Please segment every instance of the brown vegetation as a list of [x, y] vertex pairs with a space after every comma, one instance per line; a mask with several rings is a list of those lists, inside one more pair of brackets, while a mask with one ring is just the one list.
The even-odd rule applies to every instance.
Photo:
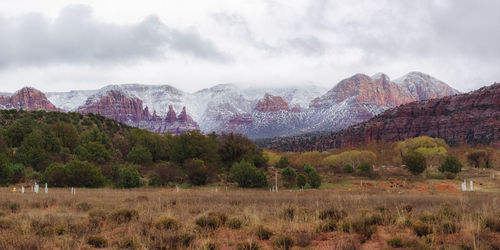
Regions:
[[451, 248], [460, 247], [487, 249], [500, 247], [500, 215], [498, 211], [498, 192], [469, 192], [460, 194], [390, 193], [377, 190], [344, 191], [340, 188], [298, 191], [283, 191], [278, 193], [261, 190], [230, 189], [217, 192], [213, 189], [181, 189], [179, 193], [174, 189], [80, 189], [72, 196], [69, 189], [50, 189], [48, 194], [12, 193], [10, 189], [2, 188], [0, 192], [0, 249], [78, 249], [82, 248], [143, 249], [297, 249], [305, 248], [322, 249], [343, 249], [362, 248], [366, 249], [399, 248]]

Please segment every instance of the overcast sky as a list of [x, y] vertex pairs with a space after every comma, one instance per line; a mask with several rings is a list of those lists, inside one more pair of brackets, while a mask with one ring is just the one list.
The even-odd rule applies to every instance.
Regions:
[[12, 92], [24, 86], [32, 86], [44, 91], [65, 91], [73, 89], [94, 89], [109, 84], [125, 83], [168, 84], [186, 91], [192, 91], [222, 83], [232, 83], [248, 86], [280, 86], [306, 84], [315, 84], [331, 88], [340, 80], [356, 73], [374, 74], [382, 71], [394, 79], [411, 71], [421, 71], [437, 77], [461, 91], [471, 90], [500, 80], [500, 0], [457, 1], [373, 0], [346, 1], [306, 0], [176, 0], [172, 1], [160, 0], [125, 1], [107, 0], [1, 0], [0, 5], [0, 92]]

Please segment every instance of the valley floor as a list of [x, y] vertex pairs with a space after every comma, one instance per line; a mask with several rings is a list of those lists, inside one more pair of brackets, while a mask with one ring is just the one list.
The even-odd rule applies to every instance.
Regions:
[[461, 192], [461, 182], [456, 180], [434, 180], [422, 182], [352, 180], [324, 185], [320, 190], [281, 190], [277, 192], [259, 190], [218, 187], [216, 192], [215, 186], [177, 190], [164, 188], [114, 189], [77, 189], [75, 195], [67, 188], [50, 188], [47, 195], [41, 187], [39, 194], [31, 193], [31, 188], [24, 194], [12, 191], [12, 187], [0, 189], [0, 249], [90, 249], [94, 247], [142, 249], [255, 249], [312, 249], [384, 249], [395, 247], [415, 249], [433, 248], [496, 249], [500, 248], [500, 192], [497, 181], [485, 177], [477, 182], [475, 191]]

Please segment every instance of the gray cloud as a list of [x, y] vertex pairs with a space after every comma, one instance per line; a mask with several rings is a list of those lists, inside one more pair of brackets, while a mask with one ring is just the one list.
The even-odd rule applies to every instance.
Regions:
[[124, 63], [136, 60], [153, 60], [164, 59], [170, 53], [188, 54], [199, 59], [222, 62], [230, 60], [228, 56], [218, 50], [212, 42], [203, 38], [194, 30], [180, 30], [171, 28], [163, 23], [155, 16], [149, 16], [139, 23], [124, 25], [103, 22], [93, 19], [91, 7], [80, 5], [72, 5], [63, 9], [55, 20], [51, 20], [40, 14], [33, 13], [11, 18], [0, 18], [0, 33], [2, 37], [0, 41], [0, 66], [21, 65], [44, 65], [48, 63], [68, 63], [75, 64], [98, 63]]
[[314, 36], [311, 36], [307, 37], [301, 37], [290, 39], [288, 41], [289, 45], [294, 48], [299, 50], [300, 51], [305, 55], [310, 56], [314, 56], [323, 55], [325, 52], [326, 47], [324, 43]]

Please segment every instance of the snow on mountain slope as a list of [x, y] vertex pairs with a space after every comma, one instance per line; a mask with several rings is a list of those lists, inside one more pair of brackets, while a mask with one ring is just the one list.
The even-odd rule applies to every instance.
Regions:
[[[58, 107], [67, 111], [76, 111], [87, 103], [94, 103], [109, 95], [110, 91], [116, 91], [115, 96], [122, 98], [125, 103], [134, 103], [137, 107], [126, 109], [140, 117], [139, 102], [127, 100], [140, 100], [144, 109], [143, 117], [152, 117], [156, 113], [163, 120], [171, 104], [178, 113], [185, 107], [187, 112], [199, 126], [202, 132], [239, 132], [253, 138], [293, 135], [307, 132], [324, 131], [336, 131], [371, 118], [389, 108], [413, 101], [440, 97], [459, 93], [441, 81], [421, 72], [411, 72], [393, 82], [385, 73], [378, 73], [372, 76], [357, 74], [341, 81], [329, 90], [320, 86], [309, 85], [286, 87], [242, 87], [232, 84], [221, 84], [192, 93], [184, 92], [169, 85], [152, 85], [132, 84], [110, 85], [97, 90], [91, 90], [47, 93], [47, 98]], [[261, 107], [256, 108], [260, 100]], [[280, 106], [285, 108], [271, 108]], [[140, 124], [149, 122], [145, 120]]]

